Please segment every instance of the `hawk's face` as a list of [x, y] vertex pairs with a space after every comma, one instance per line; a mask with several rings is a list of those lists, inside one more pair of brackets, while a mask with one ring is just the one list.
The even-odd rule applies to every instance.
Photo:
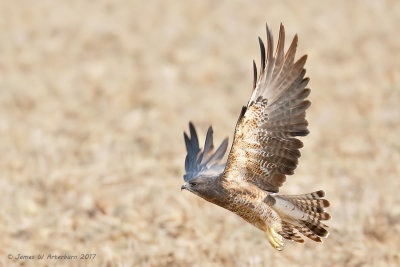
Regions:
[[217, 183], [216, 178], [219, 176], [200, 176], [194, 178], [190, 180], [185, 184], [181, 186], [181, 190], [185, 189], [199, 196], [207, 199], [208, 194], [215, 189]]

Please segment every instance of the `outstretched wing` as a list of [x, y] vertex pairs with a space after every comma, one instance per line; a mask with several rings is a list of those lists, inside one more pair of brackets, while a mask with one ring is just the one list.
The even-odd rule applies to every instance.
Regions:
[[297, 34], [294, 38], [286, 54], [284, 54], [285, 31], [281, 23], [276, 53], [273, 57], [273, 42], [271, 33], [267, 25], [267, 37], [268, 47], [266, 52], [262, 41], [259, 37], [261, 53], [261, 68], [258, 76], [257, 69], [253, 60], [254, 74], [253, 92], [248, 105], [243, 108], [236, 126], [234, 140], [228, 159], [223, 179], [238, 180], [254, 184], [264, 190], [272, 192], [278, 192], [280, 187], [286, 179], [286, 175], [292, 175], [298, 163], [300, 155], [299, 149], [304, 145], [295, 137], [304, 136], [310, 133], [307, 129], [308, 124], [305, 118], [305, 111], [310, 105], [310, 101], [306, 100], [311, 90], [305, 87], [310, 79], [304, 77], [306, 72], [304, 68], [306, 60], [306, 55], [294, 62], [297, 40]]
[[186, 133], [184, 133], [184, 137], [187, 151], [187, 155], [185, 159], [185, 166], [186, 174], [184, 175], [184, 179], [186, 182], [190, 180], [195, 177], [202, 175], [217, 175], [222, 173], [225, 167], [225, 163], [222, 164], [220, 163], [226, 151], [228, 143], [228, 138], [225, 139], [214, 153], [213, 136], [213, 130], [211, 126], [209, 128], [207, 132], [204, 148], [204, 150], [200, 150], [197, 134], [195, 128], [191, 122], [189, 123], [190, 135], [190, 139]]

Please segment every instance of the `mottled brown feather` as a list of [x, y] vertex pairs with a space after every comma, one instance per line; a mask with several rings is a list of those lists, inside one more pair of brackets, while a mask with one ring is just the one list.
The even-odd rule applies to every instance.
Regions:
[[254, 78], [258, 80], [254, 82], [255, 88], [246, 109], [242, 111], [236, 126], [233, 145], [229, 154], [227, 164], [222, 179], [243, 181], [254, 184], [264, 190], [272, 192], [278, 192], [280, 187], [286, 179], [285, 175], [292, 175], [297, 166], [302, 144], [296, 137], [308, 135], [308, 124], [305, 118], [305, 112], [311, 103], [306, 99], [311, 90], [305, 88], [308, 83], [309, 79], [304, 77], [305, 73], [304, 65], [307, 57], [305, 55], [295, 62], [294, 61], [297, 44], [297, 34], [294, 38], [286, 54], [284, 54], [285, 31], [281, 24], [276, 54], [274, 58], [272, 35], [267, 26], [267, 52], [261, 39], [259, 39], [261, 54], [261, 66], [258, 78], [254, 63]]

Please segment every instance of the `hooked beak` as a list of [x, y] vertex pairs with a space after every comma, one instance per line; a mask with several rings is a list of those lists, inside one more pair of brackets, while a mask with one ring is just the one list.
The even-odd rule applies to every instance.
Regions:
[[187, 185], [185, 184], [181, 186], [181, 191], [185, 189], [187, 189]]

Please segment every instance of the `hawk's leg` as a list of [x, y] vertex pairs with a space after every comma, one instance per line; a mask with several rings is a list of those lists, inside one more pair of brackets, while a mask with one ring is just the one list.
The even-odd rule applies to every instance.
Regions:
[[281, 251], [282, 250], [284, 246], [283, 237], [276, 232], [272, 227], [267, 226], [266, 234], [268, 238], [269, 243], [276, 249], [279, 251]]

